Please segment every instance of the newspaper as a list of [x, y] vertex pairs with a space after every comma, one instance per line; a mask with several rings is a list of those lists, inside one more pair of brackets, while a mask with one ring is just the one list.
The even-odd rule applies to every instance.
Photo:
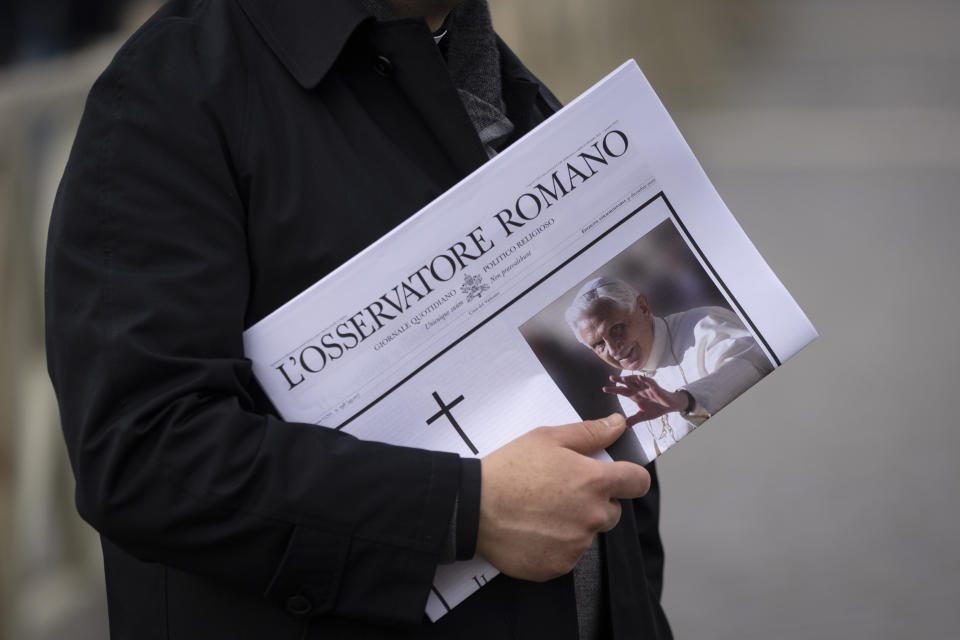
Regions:
[[[256, 376], [284, 419], [344, 430], [360, 438], [481, 457], [534, 427], [599, 417], [608, 408], [623, 411], [632, 427], [613, 455], [643, 463], [656, 457], [817, 336], [815, 330], [732, 217], [637, 65], [631, 60], [401, 225], [245, 332], [244, 346]], [[497, 574], [494, 567], [481, 557], [439, 567], [425, 613], [437, 620]], [[627, 302], [614, 304], [617, 292]]]

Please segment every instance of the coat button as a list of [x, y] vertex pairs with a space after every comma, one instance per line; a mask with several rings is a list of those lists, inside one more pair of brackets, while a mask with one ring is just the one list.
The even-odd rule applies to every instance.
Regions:
[[302, 616], [307, 615], [313, 608], [310, 600], [306, 597], [302, 595], [295, 595], [287, 598], [285, 602], [285, 608], [287, 612], [293, 615]]
[[375, 58], [374, 67], [377, 73], [383, 76], [388, 76], [393, 72], [394, 66], [391, 60], [385, 56], [380, 55]]

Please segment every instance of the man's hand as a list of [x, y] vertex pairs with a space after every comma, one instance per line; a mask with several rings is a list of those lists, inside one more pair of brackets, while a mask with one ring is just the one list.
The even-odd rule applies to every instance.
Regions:
[[626, 430], [624, 416], [614, 414], [605, 419], [552, 427], [540, 427], [514, 440], [483, 458], [478, 551], [503, 573], [524, 580], [545, 581], [569, 572], [589, 546], [597, 533], [608, 531], [616, 525], [621, 515], [619, 499], [641, 497], [649, 490], [651, 479], [644, 467], [628, 462], [602, 462], [586, 456], [611, 444]]
[[627, 417], [627, 425], [632, 426], [642, 421], [655, 419], [668, 413], [681, 411], [687, 408], [688, 402], [688, 396], [682, 390], [673, 392], [664, 390], [656, 381], [651, 378], [640, 375], [630, 375], [628, 376], [609, 376], [613, 386], [605, 386], [601, 389], [606, 393], [624, 396], [633, 401], [639, 408], [638, 412], [632, 416]]

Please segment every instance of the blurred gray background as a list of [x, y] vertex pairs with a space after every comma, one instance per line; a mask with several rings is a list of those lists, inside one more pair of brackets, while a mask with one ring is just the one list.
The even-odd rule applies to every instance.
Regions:
[[[664, 604], [678, 638], [956, 638], [960, 627], [960, 468], [955, 387], [960, 379], [960, 334], [952, 324], [960, 314], [960, 211], [960, 1], [933, 0], [490, 0], [499, 32], [563, 100], [569, 100], [630, 56], [637, 59], [742, 226], [821, 332], [823, 337], [730, 406], [661, 461], [663, 536], [667, 555]], [[72, 511], [72, 484], [43, 362], [41, 322], [42, 250], [50, 206], [87, 89], [119, 45], [156, 2], [113, 2], [112, 20], [86, 21], [81, 37], [45, 38], [42, 20], [57, 2], [33, 2], [33, 20], [12, 20], [5, 3], [0, 14], [0, 197], [0, 639], [106, 638], [103, 580], [96, 535]], [[57, 14], [60, 26], [78, 17]]]

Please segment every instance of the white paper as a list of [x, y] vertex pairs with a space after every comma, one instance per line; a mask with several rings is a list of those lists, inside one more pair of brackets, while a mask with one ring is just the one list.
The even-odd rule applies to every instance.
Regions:
[[[257, 378], [284, 419], [342, 429], [360, 438], [481, 457], [536, 426], [574, 422], [582, 418], [556, 381], [566, 375], [544, 350], [595, 358], [562, 322], [562, 309], [590, 277], [615, 275], [638, 289], [665, 291], [657, 300], [707, 300], [728, 308], [746, 326], [773, 369], [816, 337], [816, 331], [734, 220], [636, 64], [632, 60], [391, 232], [244, 333], [244, 346]], [[435, 621], [498, 573], [485, 559], [440, 566], [426, 612]]]

